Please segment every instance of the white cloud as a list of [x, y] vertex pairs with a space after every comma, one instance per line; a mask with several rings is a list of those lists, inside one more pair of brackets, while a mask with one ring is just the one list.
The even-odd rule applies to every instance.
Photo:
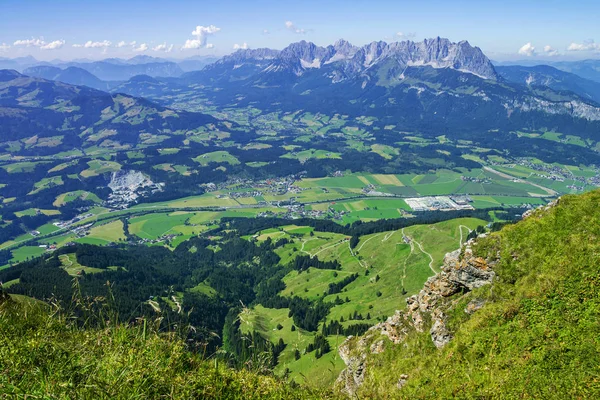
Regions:
[[287, 29], [297, 34], [306, 34], [307, 32], [307, 31], [303, 29], [298, 27], [291, 21], [286, 21], [285, 23], [286, 29]]
[[123, 41], [121, 41], [117, 43], [116, 47], [119, 48], [125, 47], [128, 46], [134, 47], [137, 44], [136, 41], [132, 41], [128, 43], [129, 42]]
[[550, 45], [546, 45], [543, 50], [546, 56], [558, 56], [559, 54], [559, 52], [551, 47]]
[[191, 33], [194, 36], [200, 36], [214, 34], [222, 30], [214, 25], [209, 25], [211, 26], [196, 26], [195, 30]]
[[58, 40], [45, 44], [40, 47], [40, 49], [45, 50], [51, 50], [60, 49], [65, 43], [65, 41], [63, 40]]
[[14, 46], [39, 47], [40, 47], [46, 44], [43, 38], [35, 39], [31, 38], [33, 39], [18, 40], [13, 43]]
[[50, 42], [45, 42], [43, 38], [42, 37], [35, 39], [36, 38], [22, 40], [18, 40], [13, 43], [14, 47], [15, 46], [37, 47], [43, 50], [52, 50], [61, 48], [66, 42], [63, 40], [57, 40]]
[[185, 49], [198, 49], [202, 47], [202, 44], [200, 40], [192, 39], [193, 40], [188, 39], [185, 43], [182, 48]]
[[241, 44], [234, 44], [233, 48], [234, 50], [243, 49], [248, 49], [248, 45], [245, 41], [244, 43], [240, 45]]
[[271, 32], [267, 29], [263, 29], [262, 34], [265, 35], [269, 35], [270, 33]]
[[134, 47], [133, 50], [135, 52], [144, 52], [148, 50], [149, 48], [149, 46], [145, 43], [143, 43], [138, 46], [139, 47]]
[[528, 57], [532, 56], [536, 54], [535, 49], [531, 42], [529, 42], [521, 47], [518, 51], [518, 54], [528, 56]]
[[588, 40], [583, 43], [571, 43], [567, 49], [567, 51], [600, 51], [600, 43], [595, 43], [595, 41], [593, 40]]
[[217, 27], [214, 25], [206, 26], [202, 26], [198, 25], [191, 34], [197, 38], [193, 39], [187, 39], [182, 49], [191, 49], [210, 48], [215, 47], [211, 44], [207, 43], [208, 37], [217, 33], [222, 29]]
[[172, 45], [168, 45], [165, 43], [161, 44], [160, 44], [152, 48], [153, 51], [160, 52], [164, 52], [168, 53], [171, 52], [174, 46], [171, 44]]
[[105, 40], [104, 41], [98, 42], [88, 41], [84, 44], [83, 45], [79, 44], [73, 44], [72, 47], [77, 48], [101, 48], [105, 49], [111, 46], [112, 42]]
[[401, 31], [396, 33], [396, 37], [400, 39], [412, 39], [416, 37], [416, 33], [414, 32], [407, 32], [409, 33], [401, 32]]
[[106, 48], [112, 45], [111, 41], [105, 40], [100, 42], [95, 42], [89, 41], [85, 43], [84, 47], [87, 48]]
[[4, 52], [5, 51], [6, 51], [11, 48], [11, 46], [5, 43], [1, 43], [0, 46], [0, 51]]

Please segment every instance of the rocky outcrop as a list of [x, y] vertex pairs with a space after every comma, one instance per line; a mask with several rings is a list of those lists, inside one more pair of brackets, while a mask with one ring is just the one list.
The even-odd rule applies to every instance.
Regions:
[[[385, 343], [379, 338], [383, 336], [395, 345], [403, 343], [411, 332], [424, 332], [429, 326], [429, 333], [435, 346], [441, 348], [452, 340], [452, 333], [446, 323], [446, 313], [455, 303], [451, 297], [459, 293], [464, 293], [491, 283], [495, 276], [493, 269], [496, 260], [488, 260], [474, 256], [471, 248], [474, 242], [470, 240], [463, 251], [460, 249], [446, 255], [441, 272], [428, 279], [419, 293], [406, 299], [407, 304], [406, 309], [398, 311], [384, 322], [378, 324], [369, 329], [361, 338], [350, 337], [339, 347], [339, 353], [346, 366], [338, 378], [338, 384], [344, 392], [353, 395], [358, 387], [364, 382], [368, 359], [368, 354], [382, 353]], [[475, 299], [469, 303], [464, 311], [470, 314], [477, 311], [484, 305], [483, 301]], [[398, 387], [403, 386], [409, 377], [405, 376], [399, 378]]]

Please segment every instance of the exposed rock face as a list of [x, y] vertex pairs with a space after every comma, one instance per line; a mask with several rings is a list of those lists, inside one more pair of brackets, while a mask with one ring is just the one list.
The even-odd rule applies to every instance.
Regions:
[[[452, 340], [452, 334], [446, 324], [446, 317], [445, 313], [452, 305], [448, 298], [458, 293], [464, 293], [491, 283], [495, 275], [492, 268], [495, 263], [473, 255], [471, 248], [473, 241], [469, 241], [462, 256], [460, 249], [446, 255], [441, 272], [428, 279], [419, 293], [406, 299], [407, 305], [405, 310], [398, 311], [384, 322], [378, 324], [369, 329], [358, 341], [350, 336], [339, 348], [340, 355], [347, 367], [340, 375], [337, 382], [345, 393], [353, 395], [358, 387], [364, 382], [367, 365], [367, 354], [381, 352], [384, 346], [377, 341], [369, 346], [373, 339], [384, 336], [397, 345], [405, 341], [406, 337], [412, 332], [424, 332], [428, 325], [432, 341], [436, 347], [441, 348]], [[471, 313], [482, 307], [483, 302], [467, 306]], [[409, 377], [401, 378], [398, 383], [399, 387], [403, 386]]]
[[[125, 189], [136, 189], [149, 181], [144, 174], [138, 171], [132, 171], [134, 170], [126, 171], [120, 170], [112, 173], [110, 182], [108, 185], [113, 191]], [[149, 183], [152, 184], [151, 180]]]
[[115, 208], [124, 208], [131, 204], [136, 202], [139, 197], [159, 191], [161, 191], [164, 185], [163, 183], [156, 184], [141, 172], [130, 170], [128, 171], [120, 170], [112, 173], [110, 182], [108, 185], [112, 191], [106, 204]]
[[485, 305], [485, 301], [484, 301], [480, 299], [474, 299], [468, 303], [464, 310], [464, 312], [470, 315], [474, 313], [480, 309]]
[[491, 62], [478, 47], [473, 47], [466, 41], [454, 43], [447, 39], [438, 37], [431, 39], [426, 39], [422, 42], [405, 41], [392, 43], [381, 42], [373, 42], [362, 47], [357, 47], [344, 40], [339, 40], [335, 44], [325, 47], [317, 46], [313, 43], [304, 41], [293, 43], [281, 51], [265, 49], [249, 50], [241, 50], [225, 57], [215, 64], [232, 64], [239, 65], [246, 62], [255, 62], [259, 60], [272, 60], [270, 64], [264, 68], [264, 72], [291, 72], [298, 76], [302, 75], [305, 70], [319, 68], [325, 65], [334, 63], [338, 74], [359, 74], [378, 64], [390, 62], [396, 64], [396, 69], [401, 70], [407, 67], [430, 66], [436, 68], [450, 68], [473, 74], [486, 79], [497, 80], [497, 75]]
[[[342, 386], [348, 394], [354, 394], [356, 388], [362, 385], [364, 378], [364, 370], [366, 366], [365, 362], [367, 355], [365, 351], [357, 352], [353, 352], [350, 340], [354, 337], [350, 336], [338, 349], [341, 358], [347, 366], [347, 368], [343, 370], [337, 380], [337, 383], [342, 385]], [[367, 344], [364, 342], [363, 346]]]

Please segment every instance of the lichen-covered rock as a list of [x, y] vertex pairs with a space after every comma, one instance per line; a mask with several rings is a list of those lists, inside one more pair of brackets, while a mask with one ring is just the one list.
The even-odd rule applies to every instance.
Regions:
[[378, 354], [383, 352], [385, 347], [384, 346], [384, 341], [382, 340], [380, 340], [375, 342], [370, 346], [370, 350], [372, 354]]
[[397, 383], [398, 390], [399, 389], [401, 389], [408, 381], [409, 376], [406, 374], [402, 374], [399, 379]]
[[472, 299], [467, 305], [464, 310], [464, 312], [470, 315], [482, 308], [485, 304], [485, 301], [484, 301], [480, 299]]
[[445, 322], [446, 318], [443, 312], [436, 308], [432, 314], [432, 326], [430, 330], [430, 334], [433, 342], [436, 347], [440, 348], [444, 346], [449, 343], [453, 336], [448, 329]]
[[357, 343], [357, 349], [352, 348], [353, 340], [357, 339], [350, 335], [346, 340], [338, 349], [341, 358], [346, 365], [346, 367], [337, 378], [336, 385], [340, 386], [342, 390], [351, 396], [354, 395], [355, 391], [364, 381], [364, 373], [367, 353], [363, 351], [361, 346], [364, 346], [364, 341]]

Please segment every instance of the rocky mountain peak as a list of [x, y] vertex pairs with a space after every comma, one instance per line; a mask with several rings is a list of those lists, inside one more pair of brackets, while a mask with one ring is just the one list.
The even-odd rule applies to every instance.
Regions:
[[472, 46], [466, 41], [455, 43], [446, 38], [436, 37], [419, 42], [407, 41], [388, 43], [381, 41], [375, 41], [361, 47], [355, 46], [343, 39], [337, 40], [335, 44], [323, 47], [304, 40], [293, 43], [280, 51], [268, 49], [252, 49], [240, 50], [218, 61], [207, 69], [212, 70], [213, 66], [228, 65], [238, 69], [241, 65], [253, 65], [260, 68], [260, 72], [264, 74], [280, 73], [301, 76], [308, 70], [315, 70], [327, 66], [326, 76], [330, 77], [333, 83], [358, 78], [370, 73], [370, 69], [386, 64], [388, 71], [394, 74], [389, 80], [396, 80], [407, 67], [429, 66], [435, 68], [450, 68], [466, 73], [470, 73], [485, 79], [497, 80], [497, 74], [490, 61], [479, 48]]
[[343, 39], [338, 39], [333, 46], [333, 48], [336, 54], [342, 54], [348, 56], [353, 56], [359, 48], [353, 45], [349, 42]]
[[256, 60], [268, 60], [275, 59], [280, 53], [280, 51], [266, 48], [259, 48], [257, 49], [241, 49], [229, 55], [224, 57], [216, 62], [218, 64], [222, 64], [227, 63], [233, 61]]

